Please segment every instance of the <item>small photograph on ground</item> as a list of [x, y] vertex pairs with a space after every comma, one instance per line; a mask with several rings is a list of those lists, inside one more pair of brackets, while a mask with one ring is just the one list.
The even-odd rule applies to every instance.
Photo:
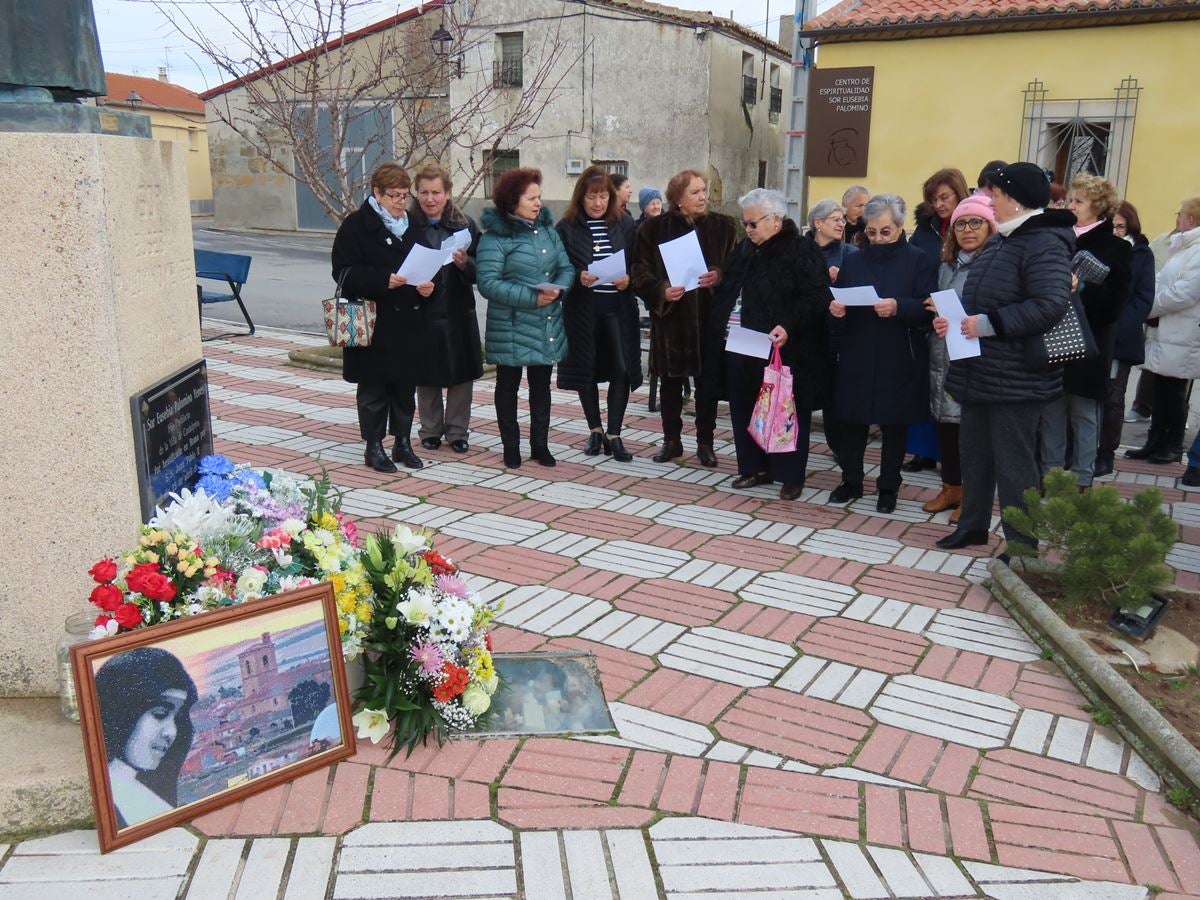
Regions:
[[595, 659], [590, 653], [576, 652], [495, 654], [493, 658], [501, 683], [491, 708], [469, 735], [565, 734], [615, 731], [615, 726], [609, 713], [600, 683]]

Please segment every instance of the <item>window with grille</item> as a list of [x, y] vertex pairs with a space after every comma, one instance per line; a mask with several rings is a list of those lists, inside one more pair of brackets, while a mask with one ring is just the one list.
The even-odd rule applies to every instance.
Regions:
[[611, 175], [623, 175], [628, 177], [628, 161], [617, 159], [593, 159], [592, 164], [601, 166]]
[[484, 180], [485, 193], [489, 198], [493, 196], [495, 186], [503, 174], [513, 169], [520, 167], [520, 157], [519, 150], [500, 150], [486, 152], [485, 156], [486, 164], [486, 172]]
[[780, 77], [780, 69], [779, 65], [771, 64], [769, 75], [770, 79], [769, 100], [769, 122], [777, 125], [782, 109], [782, 91]]
[[749, 53], [742, 53], [742, 101], [744, 105], [749, 106], [756, 105], [758, 96], [758, 80], [754, 75], [754, 56]]
[[498, 47], [496, 57], [493, 63], [494, 71], [494, 84], [498, 87], [519, 87], [523, 85], [523, 32], [497, 34]]

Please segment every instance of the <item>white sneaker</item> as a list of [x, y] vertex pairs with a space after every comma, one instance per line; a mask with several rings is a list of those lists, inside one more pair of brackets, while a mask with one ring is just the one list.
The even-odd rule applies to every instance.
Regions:
[[1141, 415], [1130, 409], [1123, 418], [1123, 422], [1128, 423], [1142, 423], [1149, 422], [1150, 418]]

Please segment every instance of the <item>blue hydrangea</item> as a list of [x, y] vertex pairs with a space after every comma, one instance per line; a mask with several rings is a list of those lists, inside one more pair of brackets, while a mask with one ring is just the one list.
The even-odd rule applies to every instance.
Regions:
[[198, 464], [198, 471], [205, 476], [227, 476], [234, 472], [234, 463], [222, 454], [211, 454], [202, 458]]
[[234, 474], [234, 479], [237, 485], [259, 489], [265, 489], [265, 484], [263, 479], [258, 472], [251, 468], [239, 469]]
[[198, 481], [196, 485], [197, 490], [203, 490], [206, 495], [220, 502], [225, 501], [230, 495], [232, 488], [232, 482], [216, 475], [205, 474]]

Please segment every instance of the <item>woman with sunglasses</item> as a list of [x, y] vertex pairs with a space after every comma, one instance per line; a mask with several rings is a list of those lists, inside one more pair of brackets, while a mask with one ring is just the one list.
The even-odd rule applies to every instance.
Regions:
[[[930, 408], [936, 427], [942, 467], [942, 488], [937, 496], [923, 505], [925, 512], [935, 513], [950, 509], [952, 525], [958, 521], [963, 489], [959, 448], [959, 424], [961, 411], [958, 403], [945, 392], [945, 383], [950, 363], [944, 338], [932, 333], [929, 342], [930, 364]], [[950, 215], [938, 275], [938, 290], [955, 290], [961, 298], [968, 275], [988, 240], [996, 233], [995, 214], [989, 197], [981, 194], [969, 196], [958, 204]], [[932, 312], [936, 312], [930, 298], [925, 305]]]

